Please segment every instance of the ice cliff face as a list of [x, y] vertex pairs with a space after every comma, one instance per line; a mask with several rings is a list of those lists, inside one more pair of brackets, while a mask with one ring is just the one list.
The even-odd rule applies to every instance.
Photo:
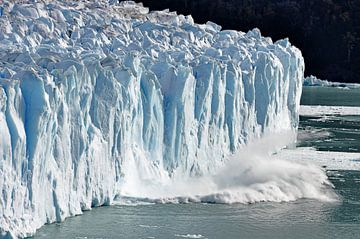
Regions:
[[3, 237], [13, 237], [29, 235], [45, 223], [59, 221], [95, 206], [111, 204], [114, 198], [120, 194], [124, 178], [130, 174], [124, 166], [128, 161], [143, 168], [141, 178], [152, 181], [154, 177], [192, 177], [210, 173], [223, 164], [229, 154], [235, 152], [250, 140], [268, 134], [290, 130], [296, 130], [304, 67], [301, 52], [284, 39], [273, 44], [270, 38], [263, 38], [257, 28], [247, 33], [232, 31], [221, 31], [220, 27], [210, 22], [204, 25], [194, 24], [192, 18], [165, 11], [148, 13], [148, 9], [130, 2], [104, 1], [45, 1], [33, 2], [5, 0], [0, 6], [0, 228]]

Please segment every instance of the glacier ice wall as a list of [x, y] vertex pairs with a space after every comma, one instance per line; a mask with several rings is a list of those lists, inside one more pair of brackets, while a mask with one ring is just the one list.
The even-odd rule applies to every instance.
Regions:
[[45, 223], [59, 221], [95, 206], [111, 204], [115, 197], [120, 194], [124, 178], [131, 175], [124, 166], [128, 162], [142, 168], [141, 180], [152, 180], [156, 177], [194, 177], [210, 173], [225, 162], [227, 156], [237, 151], [252, 139], [277, 132], [296, 130], [304, 67], [304, 62], [300, 51], [285, 39], [273, 43], [271, 39], [262, 37], [258, 29], [246, 33], [221, 29], [218, 25], [210, 22], [203, 25], [194, 24], [192, 18], [167, 11], [151, 12], [146, 8], [131, 2], [104, 1], [44, 1], [34, 2], [4, 0], [1, 7], [0, 24], [0, 228], [3, 236], [13, 237], [29, 235]]

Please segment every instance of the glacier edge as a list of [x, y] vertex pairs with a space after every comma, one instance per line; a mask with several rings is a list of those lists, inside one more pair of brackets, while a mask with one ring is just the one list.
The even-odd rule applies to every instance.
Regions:
[[166, 11], [150, 12], [146, 8], [131, 2], [113, 4], [106, 1], [90, 2], [43, 1], [30, 4], [5, 0], [0, 22], [0, 147], [0, 230], [4, 237], [22, 237], [33, 234], [36, 229], [47, 223], [60, 221], [96, 206], [112, 204], [115, 197], [119, 196], [125, 178], [133, 176], [123, 168], [125, 162], [133, 162], [142, 172], [138, 177], [144, 181], [159, 180], [170, 177], [181, 177], [190, 178], [213, 173], [224, 164], [228, 156], [236, 152], [250, 141], [270, 134], [297, 130], [298, 116], [304, 69], [304, 61], [300, 51], [285, 39], [273, 43], [271, 39], [262, 37], [258, 28], [247, 33], [225, 30], [210, 22], [203, 25], [194, 24], [192, 18]]

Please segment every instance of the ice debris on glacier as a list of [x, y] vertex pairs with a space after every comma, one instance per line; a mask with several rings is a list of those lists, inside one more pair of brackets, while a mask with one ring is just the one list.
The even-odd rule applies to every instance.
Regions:
[[193, 177], [210, 173], [223, 164], [229, 154], [236, 152], [250, 140], [264, 135], [285, 130], [296, 130], [304, 67], [302, 53], [285, 39], [273, 43], [271, 39], [262, 37], [257, 28], [247, 33], [227, 30], [221, 31], [221, 27], [211, 22], [202, 25], [194, 24], [193, 18], [166, 11], [153, 12], [133, 2], [101, 1], [35, 1], [5, 0], [1, 2], [0, 27], [0, 229], [2, 236], [13, 237], [30, 235], [43, 224], [63, 220], [69, 216], [78, 214], [95, 206], [111, 204], [114, 198], [120, 193], [124, 178], [132, 176], [132, 172], [126, 172], [124, 165], [133, 164], [141, 172], [139, 176], [143, 181], [169, 177]]

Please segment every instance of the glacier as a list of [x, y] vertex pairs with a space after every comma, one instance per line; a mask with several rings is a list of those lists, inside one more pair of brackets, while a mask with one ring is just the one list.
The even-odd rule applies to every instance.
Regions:
[[[251, 153], [246, 146], [257, 140], [276, 135], [296, 133], [304, 70], [304, 61], [300, 51], [285, 39], [274, 42], [255, 29], [246, 33], [224, 29], [213, 23], [195, 24], [191, 16], [183, 16], [167, 10], [150, 12], [147, 8], [133, 2], [100, 1], [37, 1], [3, 0], [0, 8], [0, 237], [14, 238], [32, 235], [42, 225], [65, 219], [97, 206], [110, 205], [123, 196], [141, 196], [132, 192], [147, 186], [153, 190], [165, 183], [171, 188], [193, 188], [197, 196], [209, 180], [230, 174], [235, 182], [247, 181], [246, 190], [234, 198], [227, 189], [235, 187], [221, 180], [215, 185], [222, 185], [227, 199], [218, 200], [220, 193], [210, 198], [212, 187], [194, 200], [226, 203], [293, 200], [303, 197], [317, 198], [328, 180], [322, 170], [283, 162], [241, 160], [250, 156], [259, 147], [253, 147]], [[252, 176], [236, 177], [242, 167], [259, 167], [256, 183], [251, 183]], [[237, 154], [240, 159], [230, 165], [231, 170], [219, 170]], [[276, 180], [266, 169], [278, 168]], [[175, 179], [184, 183], [170, 184]], [[163, 197], [182, 196], [180, 193]]]
[[314, 86], [329, 87], [333, 87], [347, 89], [356, 89], [360, 88], [360, 84], [356, 83], [348, 83], [336, 82], [332, 82], [327, 80], [323, 80], [316, 77], [316, 76], [311, 75], [304, 78], [303, 86]]

